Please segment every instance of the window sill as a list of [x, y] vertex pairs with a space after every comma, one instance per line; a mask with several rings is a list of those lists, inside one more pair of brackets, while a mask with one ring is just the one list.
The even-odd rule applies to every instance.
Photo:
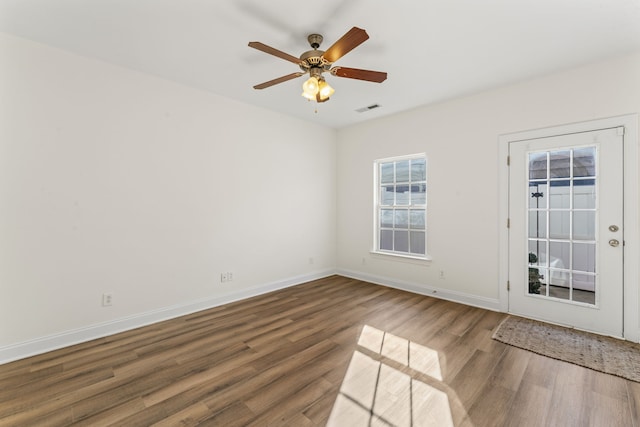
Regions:
[[432, 261], [432, 257], [428, 255], [423, 257], [419, 256], [406, 255], [402, 254], [388, 252], [376, 251], [373, 250], [369, 252], [374, 256], [387, 259], [397, 261], [413, 263], [421, 263], [430, 264]]

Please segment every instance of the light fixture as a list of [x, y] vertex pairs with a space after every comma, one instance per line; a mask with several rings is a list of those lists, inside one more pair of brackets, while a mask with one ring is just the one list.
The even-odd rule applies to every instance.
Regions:
[[313, 76], [304, 82], [302, 87], [303, 91], [302, 96], [310, 100], [315, 100], [317, 95], [319, 91], [319, 81], [317, 77]]
[[328, 100], [333, 94], [336, 91], [323, 79], [319, 81], [318, 86], [319, 89], [315, 99], [319, 102], [324, 102]]
[[303, 91], [302, 96], [311, 101], [326, 102], [335, 91], [325, 80], [322, 75], [323, 69], [316, 67], [312, 67], [309, 71], [311, 76], [302, 84]]

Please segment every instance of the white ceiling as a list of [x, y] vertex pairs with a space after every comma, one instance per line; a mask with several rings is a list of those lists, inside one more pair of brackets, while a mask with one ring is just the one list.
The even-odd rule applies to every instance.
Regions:
[[[183, 84], [335, 128], [514, 82], [640, 49], [640, 0], [327, 0], [312, 2], [292, 0], [0, 0], [0, 31], [157, 76]], [[337, 91], [325, 104], [310, 103], [300, 96], [303, 77], [262, 90], [254, 90], [252, 86], [299, 70], [294, 64], [248, 47], [248, 41], [259, 41], [295, 56], [310, 49], [306, 39], [309, 33], [321, 33], [325, 40], [320, 49], [327, 48], [353, 26], [365, 29], [371, 38], [339, 60], [336, 65], [388, 72], [388, 80], [380, 84], [330, 76], [326, 79]], [[377, 103], [382, 107], [359, 114], [354, 110]]]

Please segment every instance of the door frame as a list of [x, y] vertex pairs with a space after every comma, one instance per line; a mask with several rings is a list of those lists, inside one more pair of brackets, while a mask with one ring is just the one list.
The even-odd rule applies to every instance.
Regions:
[[624, 154], [624, 188], [623, 201], [624, 229], [623, 310], [623, 338], [635, 342], [640, 342], [640, 271], [638, 259], [640, 259], [640, 221], [639, 198], [638, 125], [638, 113], [601, 119], [504, 134], [498, 137], [499, 169], [499, 284], [500, 311], [509, 313], [509, 293], [508, 289], [509, 273], [509, 168], [508, 164], [509, 144], [518, 141], [623, 126], [625, 130], [623, 146]]

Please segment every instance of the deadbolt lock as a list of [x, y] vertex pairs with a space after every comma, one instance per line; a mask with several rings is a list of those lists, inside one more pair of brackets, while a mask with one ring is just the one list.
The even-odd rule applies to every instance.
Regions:
[[613, 232], [617, 232], [619, 229], [620, 228], [616, 225], [610, 225], [609, 227], [609, 231]]

